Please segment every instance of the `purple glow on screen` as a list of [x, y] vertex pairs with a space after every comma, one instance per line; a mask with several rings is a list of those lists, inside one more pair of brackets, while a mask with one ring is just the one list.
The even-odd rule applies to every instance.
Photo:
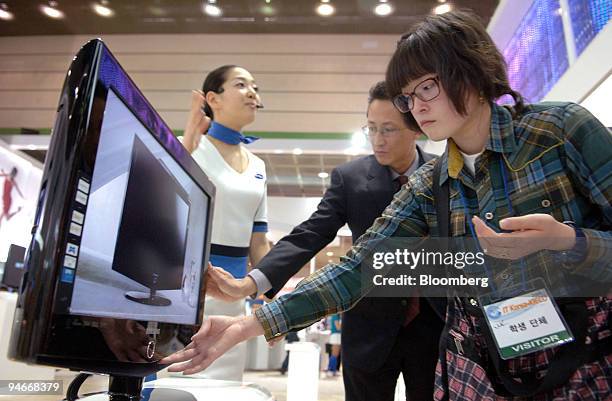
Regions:
[[145, 125], [150, 130], [162, 141], [165, 146], [175, 152], [176, 155], [187, 156], [187, 152], [180, 142], [175, 137], [172, 131], [146, 99], [137, 87], [110, 53], [104, 48], [98, 74], [98, 78], [107, 88], [112, 87], [126, 101], [133, 113], [135, 113]]

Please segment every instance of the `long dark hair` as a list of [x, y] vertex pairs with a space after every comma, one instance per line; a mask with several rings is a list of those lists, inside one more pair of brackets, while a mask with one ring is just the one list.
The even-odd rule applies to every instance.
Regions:
[[[209, 91], [216, 93], [222, 93], [224, 90], [222, 86], [226, 82], [228, 73], [231, 70], [235, 68], [241, 68], [236, 65], [224, 65], [217, 68], [208, 73], [203, 83], [202, 87], [202, 91], [205, 97]], [[204, 109], [206, 114], [209, 118], [214, 119], [214, 114], [212, 110], [208, 104], [205, 104]]]
[[[387, 68], [386, 75], [387, 89], [391, 97], [398, 95], [406, 84], [424, 75], [433, 73], [438, 75], [439, 81], [459, 114], [466, 115], [465, 103], [469, 91], [474, 91], [487, 101], [492, 102], [504, 95], [512, 95], [518, 112], [523, 108], [523, 97], [509, 87], [505, 60], [486, 31], [484, 26], [476, 15], [468, 11], [454, 11], [439, 15], [430, 16], [403, 35], [399, 41]], [[410, 119], [409, 127], [421, 131], [410, 112]]]

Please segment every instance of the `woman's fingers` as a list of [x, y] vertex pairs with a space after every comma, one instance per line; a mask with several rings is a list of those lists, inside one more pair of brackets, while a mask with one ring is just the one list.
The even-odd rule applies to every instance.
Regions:
[[169, 367], [168, 370], [170, 372], [182, 372], [186, 374], [190, 374], [191, 373], [186, 373], [186, 370], [192, 370], [191, 374], [200, 371], [198, 370], [193, 371], [193, 370], [195, 366], [199, 366], [200, 360], [204, 358], [201, 357], [196, 357], [184, 362], [175, 364]]
[[182, 362], [189, 360], [196, 356], [198, 352], [197, 349], [193, 348], [189, 349], [185, 348], [185, 349], [178, 351], [173, 354], [162, 359], [159, 363], [166, 364], [171, 364], [175, 363]]
[[190, 374], [198, 372], [208, 367], [216, 359], [232, 347], [242, 341], [241, 335], [242, 331], [239, 318], [223, 316], [212, 316], [205, 320], [201, 328], [192, 338], [192, 342], [184, 349], [162, 360], [161, 363], [174, 363], [169, 369], [170, 372], [182, 372], [185, 374]]
[[192, 109], [195, 110], [200, 110], [206, 103], [204, 95], [202, 91], [196, 90], [192, 90]]

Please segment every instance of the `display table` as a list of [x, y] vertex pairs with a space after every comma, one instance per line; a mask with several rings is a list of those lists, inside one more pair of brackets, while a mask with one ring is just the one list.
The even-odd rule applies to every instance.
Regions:
[[180, 389], [188, 392], [192, 394], [196, 400], [200, 401], [225, 400], [255, 401], [275, 401], [272, 395], [266, 388], [249, 383], [208, 379], [166, 377], [152, 381], [143, 383], [143, 394], [146, 393], [145, 389]]
[[13, 321], [14, 312], [16, 307], [17, 299], [17, 292], [12, 292], [0, 291], [0, 333], [2, 333], [0, 337], [0, 377], [4, 380], [54, 380], [55, 368], [29, 365], [24, 363], [8, 360], [7, 356]]

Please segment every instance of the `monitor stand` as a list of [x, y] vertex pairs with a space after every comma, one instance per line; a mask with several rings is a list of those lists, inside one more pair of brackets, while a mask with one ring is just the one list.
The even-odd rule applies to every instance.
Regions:
[[169, 299], [162, 296], [156, 294], [156, 290], [153, 288], [151, 288], [149, 293], [142, 292], [136, 291], [132, 291], [125, 293], [125, 297], [130, 300], [136, 302], [148, 305], [155, 306], [168, 306], [172, 303]]
[[149, 294], [141, 292], [135, 291], [126, 292], [125, 297], [129, 300], [148, 305], [155, 306], [168, 306], [172, 303], [170, 300], [162, 296], [156, 294], [157, 287], [159, 276], [157, 273], [152, 273], [152, 283], [149, 288], [150, 291]]
[[165, 388], [150, 388], [142, 389], [143, 377], [137, 377], [117, 376], [111, 375], [109, 378], [109, 388], [107, 392], [88, 394], [78, 398], [79, 401], [173, 401], [197, 401], [194, 395], [184, 390]]

